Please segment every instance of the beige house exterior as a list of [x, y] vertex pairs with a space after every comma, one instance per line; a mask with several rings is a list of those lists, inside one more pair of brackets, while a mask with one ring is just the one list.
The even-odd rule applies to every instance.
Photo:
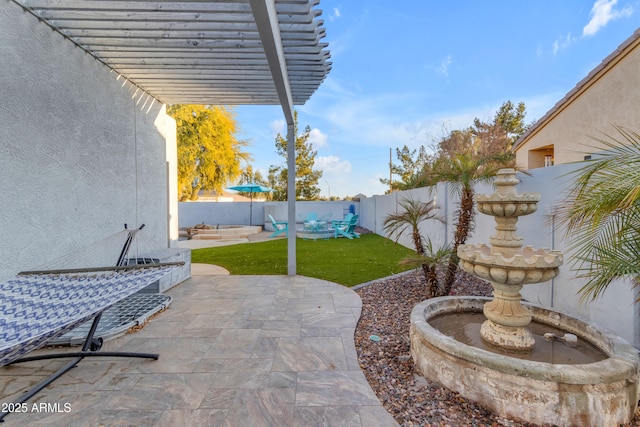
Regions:
[[532, 169], [587, 160], [591, 154], [600, 151], [603, 147], [593, 138], [601, 138], [606, 135], [616, 136], [615, 126], [621, 126], [640, 132], [640, 28], [611, 54], [606, 58], [549, 111], [528, 130], [514, 145], [517, 166], [523, 169]]

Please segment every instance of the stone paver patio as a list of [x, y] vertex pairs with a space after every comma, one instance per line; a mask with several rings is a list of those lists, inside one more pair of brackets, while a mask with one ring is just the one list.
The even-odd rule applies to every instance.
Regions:
[[[88, 358], [28, 402], [29, 413], [17, 413], [6, 416], [5, 426], [114, 426], [396, 426], [369, 386], [358, 364], [353, 336], [361, 308], [361, 300], [353, 290], [326, 281], [298, 276], [238, 276], [220, 275], [195, 267], [192, 278], [167, 292], [175, 299], [168, 309], [153, 319], [141, 330], [105, 343], [104, 350], [159, 352], [160, 360], [109, 358]], [[58, 360], [30, 362], [0, 369], [0, 402], [11, 402], [19, 392], [53, 372], [64, 363]], [[33, 412], [33, 403], [50, 405], [44, 412]]]

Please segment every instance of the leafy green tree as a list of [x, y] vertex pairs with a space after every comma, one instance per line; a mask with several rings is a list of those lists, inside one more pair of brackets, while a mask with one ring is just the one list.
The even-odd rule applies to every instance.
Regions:
[[565, 205], [560, 210], [560, 221], [567, 226], [565, 236], [570, 242], [570, 247], [576, 250], [572, 265], [587, 282], [580, 290], [582, 299], [595, 299], [604, 293], [614, 279], [631, 278], [635, 287], [640, 283], [640, 205], [640, 133], [621, 127], [615, 127], [621, 139], [610, 137], [603, 139], [595, 139], [607, 150], [573, 173], [575, 181]]
[[437, 207], [433, 201], [421, 202], [407, 197], [398, 203], [403, 210], [387, 215], [384, 221], [384, 229], [388, 237], [394, 236], [396, 242], [404, 233], [410, 232], [416, 252], [416, 256], [404, 258], [403, 263], [422, 268], [426, 284], [426, 298], [431, 298], [437, 295], [438, 285], [436, 267], [444, 262], [450, 255], [448, 248], [442, 248], [435, 250], [430, 239], [425, 240], [420, 233], [419, 226], [421, 222], [431, 219], [443, 220], [437, 216]]
[[[312, 144], [308, 142], [311, 130], [310, 126], [306, 126], [303, 132], [298, 134], [298, 117], [297, 112], [294, 112], [295, 155], [296, 175], [296, 200], [314, 200], [318, 198], [321, 190], [318, 184], [319, 180], [322, 176], [322, 171], [318, 170], [314, 170], [315, 158], [318, 152], [313, 150]], [[274, 190], [271, 195], [274, 200], [282, 201], [287, 199], [287, 189], [288, 169], [283, 166], [278, 166], [272, 165], [269, 169], [268, 178], [269, 184]], [[287, 156], [288, 144], [286, 136], [278, 134], [276, 138], [276, 145], [277, 153], [286, 160]]]
[[180, 201], [191, 200], [197, 200], [199, 190], [210, 190], [221, 191], [225, 185], [237, 178], [241, 171], [241, 162], [250, 160], [250, 155], [243, 150], [248, 145], [246, 141], [238, 140], [236, 136], [238, 128], [232, 109], [220, 106], [186, 105], [171, 105], [166, 112], [176, 120], [177, 128], [178, 174], [178, 196]]
[[381, 184], [390, 185], [393, 190], [405, 190], [419, 187], [423, 185], [421, 178], [425, 167], [429, 162], [431, 158], [427, 153], [425, 147], [421, 146], [418, 150], [410, 150], [406, 144], [400, 149], [396, 148], [396, 156], [400, 164], [391, 164], [391, 173], [400, 177], [400, 180], [380, 179]]
[[288, 169], [281, 166], [270, 165], [268, 173], [268, 179], [269, 185], [273, 190], [271, 193], [272, 200], [277, 201], [286, 201], [288, 196], [287, 187], [288, 173]]

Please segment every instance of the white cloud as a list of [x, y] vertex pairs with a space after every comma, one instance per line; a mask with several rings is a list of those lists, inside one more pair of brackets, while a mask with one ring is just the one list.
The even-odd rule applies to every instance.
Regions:
[[307, 142], [311, 144], [316, 149], [323, 147], [327, 145], [327, 135], [323, 133], [317, 128], [313, 128], [310, 132]]
[[332, 22], [341, 17], [341, 12], [339, 7], [334, 7], [332, 10], [330, 15], [329, 16], [329, 21], [331, 21]]
[[633, 8], [630, 6], [626, 7], [621, 10], [613, 10], [619, 0], [596, 0], [590, 14], [591, 19], [583, 29], [583, 37], [589, 37], [594, 35], [611, 21], [623, 17], [629, 17], [633, 12]]
[[275, 139], [278, 133], [286, 137], [286, 123], [284, 119], [278, 119], [273, 121], [269, 124], [269, 125], [270, 130], [272, 131], [272, 135]]
[[[337, 149], [333, 140], [340, 141], [350, 149], [364, 150], [359, 155], [366, 155], [372, 150], [406, 145], [413, 149], [424, 145], [428, 147], [434, 140], [444, 135], [444, 128], [451, 130], [469, 126], [475, 117], [491, 117], [500, 104], [476, 108], [470, 108], [459, 111], [440, 112], [433, 114], [423, 114], [410, 107], [424, 101], [424, 94], [419, 91], [405, 92], [399, 91], [371, 96], [349, 90], [334, 80], [329, 84], [325, 84], [322, 96], [311, 99], [303, 108], [305, 114], [321, 118], [329, 124], [324, 126], [331, 138], [333, 148]], [[394, 106], [395, 114], [390, 115], [388, 111], [389, 106]]]
[[347, 160], [341, 160], [340, 157], [333, 155], [327, 156], [316, 156], [314, 168], [318, 170], [322, 170], [323, 174], [321, 179], [318, 184], [321, 189], [322, 196], [334, 196], [343, 197], [356, 194], [360, 185], [358, 184], [361, 180], [354, 178], [352, 171], [352, 164]]
[[347, 160], [342, 160], [341, 161], [339, 157], [332, 155], [328, 156], [317, 156], [315, 160], [315, 167], [318, 169], [323, 171], [323, 175], [327, 174], [332, 175], [342, 175], [351, 172], [352, 168], [351, 163]]
[[448, 78], [448, 71], [449, 67], [452, 63], [452, 57], [451, 55], [447, 55], [446, 57], [441, 60], [440, 64], [436, 69], [436, 73], [443, 75]]
[[552, 47], [553, 53], [553, 55], [555, 55], [561, 50], [565, 49], [571, 45], [576, 39], [570, 34], [572, 33], [568, 33], [567, 35], [559, 38], [555, 41], [554, 42]]

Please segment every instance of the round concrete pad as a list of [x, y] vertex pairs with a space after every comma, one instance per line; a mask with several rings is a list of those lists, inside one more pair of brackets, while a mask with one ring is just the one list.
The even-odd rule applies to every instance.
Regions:
[[219, 266], [209, 264], [191, 263], [191, 274], [194, 276], [219, 275], [230, 275], [229, 271]]

